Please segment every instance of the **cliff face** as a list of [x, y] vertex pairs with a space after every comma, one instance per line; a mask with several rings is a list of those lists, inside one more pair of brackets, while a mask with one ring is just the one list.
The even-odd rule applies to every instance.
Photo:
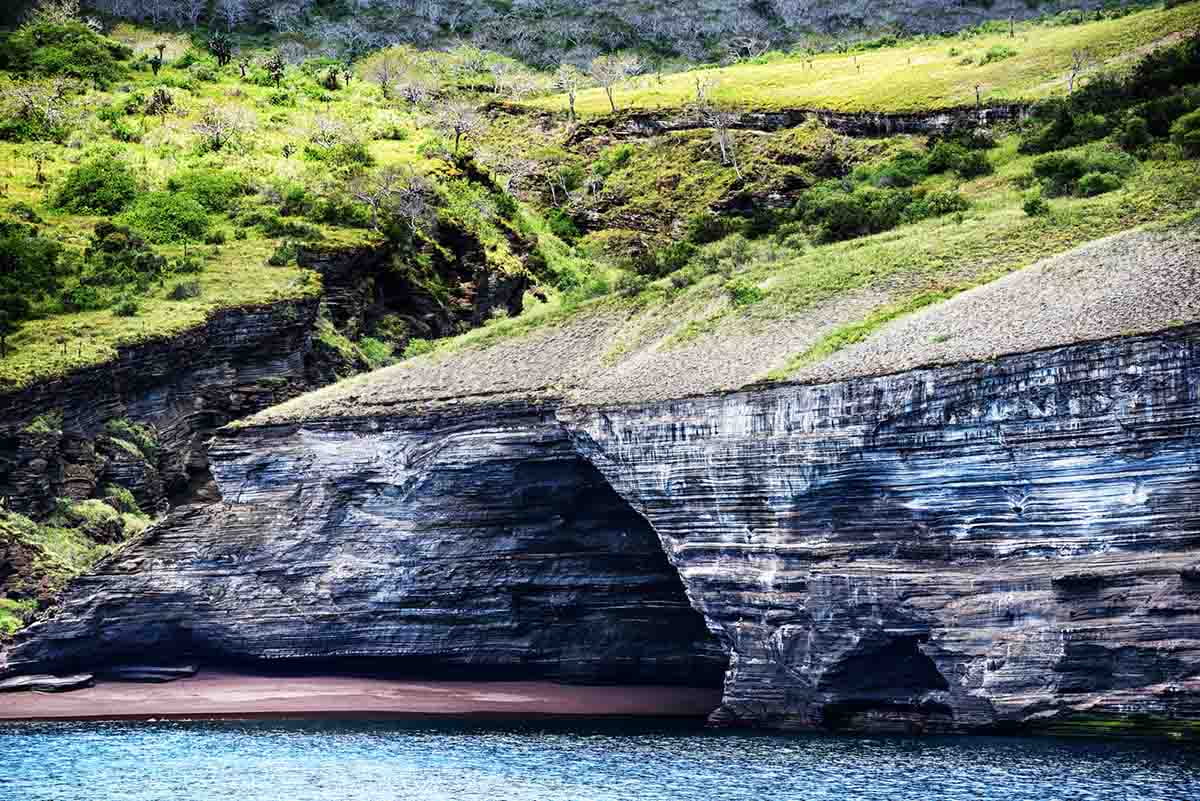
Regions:
[[1200, 591], [1195, 565], [1200, 554], [1200, 330], [1079, 345], [996, 360], [816, 386], [793, 386], [569, 415], [580, 450], [655, 527], [694, 602], [731, 656], [724, 701], [713, 721], [803, 727], [958, 729], [1055, 721], [1080, 713], [1107, 718], [1200, 718]]
[[[315, 299], [221, 312], [206, 324], [175, 338], [121, 349], [115, 361], [0, 397], [5, 419], [0, 423], [0, 495], [13, 510], [32, 515], [48, 513], [57, 497], [87, 499], [105, 484], [118, 484], [132, 490], [146, 511], [165, 509], [169, 495], [187, 492], [192, 479], [203, 476], [206, 463], [202, 440], [227, 421], [290, 398], [312, 387], [305, 372], [317, 303]], [[113, 419], [152, 424], [161, 459], [135, 453], [104, 435], [105, 424]]]
[[402, 419], [344, 421], [313, 427], [249, 428], [219, 439], [212, 455], [224, 503], [176, 512], [141, 545], [117, 555], [74, 584], [65, 608], [51, 623], [34, 626], [9, 657], [9, 669], [87, 667], [152, 653], [163, 659], [189, 654], [213, 660], [302, 661], [408, 672], [436, 670], [438, 675], [549, 676], [566, 680], [717, 684], [726, 659], [687, 600], [653, 532], [577, 454], [549, 408], [520, 404]]
[[368, 410], [373, 396], [358, 386], [359, 414], [288, 424], [260, 422], [222, 432], [212, 452], [224, 503], [182, 512], [75, 584], [58, 616], [22, 634], [0, 672], [79, 668], [147, 653], [266, 660], [368, 660], [377, 667], [437, 671], [472, 665], [483, 675], [544, 675], [585, 680], [710, 682], [723, 664], [694, 607], [728, 658], [724, 700], [713, 722], [791, 728], [979, 730], [1079, 721], [1181, 721], [1194, 728], [1200, 710], [1200, 332], [1194, 327], [893, 375], [806, 386], [780, 386], [630, 406], [568, 408], [551, 399]]

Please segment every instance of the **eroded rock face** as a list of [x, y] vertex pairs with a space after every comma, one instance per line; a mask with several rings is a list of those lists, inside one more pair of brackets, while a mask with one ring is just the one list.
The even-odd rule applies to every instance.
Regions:
[[553, 677], [565, 680], [718, 684], [726, 661], [687, 598], [654, 533], [577, 453], [549, 409], [518, 405], [401, 419], [384, 419], [234, 431], [215, 442], [211, 455], [224, 502], [177, 511], [143, 543], [103, 563], [97, 571], [76, 581], [56, 619], [30, 628], [9, 655], [7, 672], [151, 659], [164, 661], [190, 654], [213, 660], [268, 660], [452, 675]]
[[225, 430], [211, 451], [224, 503], [178, 512], [143, 544], [126, 550], [74, 584], [58, 617], [30, 628], [0, 663], [0, 673], [88, 669], [106, 661], [170, 661], [186, 655], [254, 660], [371, 660], [372, 665], [437, 675], [470, 668], [480, 677], [540, 675], [591, 681], [709, 682], [728, 660], [723, 702], [713, 722], [791, 728], [970, 731], [1084, 720], [1200, 720], [1200, 328], [1192, 328], [822, 385], [778, 386], [636, 406], [563, 408], [560, 401], [386, 402], [356, 383], [354, 413]]
[[1080, 345], [997, 360], [817, 386], [794, 386], [565, 415], [581, 450], [658, 531], [691, 597], [732, 657], [722, 705], [713, 721], [792, 727], [961, 729], [1055, 720], [1076, 713], [1130, 719], [1140, 715], [1200, 719], [1200, 586], [1193, 575], [1200, 542], [1200, 331]]

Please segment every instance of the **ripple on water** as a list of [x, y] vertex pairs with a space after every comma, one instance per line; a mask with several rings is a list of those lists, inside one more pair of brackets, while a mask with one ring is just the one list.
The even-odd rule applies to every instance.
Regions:
[[306, 721], [302, 722], [90, 723], [0, 725], [0, 798], [4, 801], [330, 801], [688, 801], [790, 799], [812, 801], [1200, 801], [1200, 751], [1156, 743], [990, 738], [811, 737], [698, 731], [690, 727], [626, 722], [493, 724]]

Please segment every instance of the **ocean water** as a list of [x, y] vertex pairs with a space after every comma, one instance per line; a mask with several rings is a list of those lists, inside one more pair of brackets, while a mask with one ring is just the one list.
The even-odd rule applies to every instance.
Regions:
[[0, 798], [4, 801], [445, 801], [762, 801], [769, 799], [823, 801], [1200, 801], [1200, 750], [1161, 743], [1002, 738], [833, 737], [709, 732], [691, 726], [637, 723], [259, 722], [0, 724]]

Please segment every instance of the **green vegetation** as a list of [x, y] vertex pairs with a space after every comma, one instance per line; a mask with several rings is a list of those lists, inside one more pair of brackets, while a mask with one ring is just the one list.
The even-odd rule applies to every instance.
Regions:
[[[1009, 38], [1007, 23], [985, 25], [952, 38], [922, 36], [908, 42], [891, 41], [883, 46], [826, 53], [769, 54], [734, 66], [704, 70], [703, 75], [712, 84], [707, 96], [720, 107], [756, 109], [817, 108], [845, 111], [875, 110], [912, 111], [975, 105], [978, 85], [985, 103], [1043, 99], [1064, 93], [1072, 70], [1072, 53], [1086, 51], [1098, 62], [1128, 58], [1200, 23], [1200, 5], [1186, 2], [1173, 8], [1154, 7], [1085, 24], [1025, 23], [1016, 26], [1016, 39]], [[650, 110], [686, 107], [696, 101], [696, 72], [682, 72], [650, 80], [632, 79], [615, 86], [617, 108]], [[575, 108], [582, 115], [605, 114], [611, 109], [603, 88], [591, 88], [577, 93]], [[569, 98], [561, 95], [532, 101], [535, 106], [566, 111]]]

